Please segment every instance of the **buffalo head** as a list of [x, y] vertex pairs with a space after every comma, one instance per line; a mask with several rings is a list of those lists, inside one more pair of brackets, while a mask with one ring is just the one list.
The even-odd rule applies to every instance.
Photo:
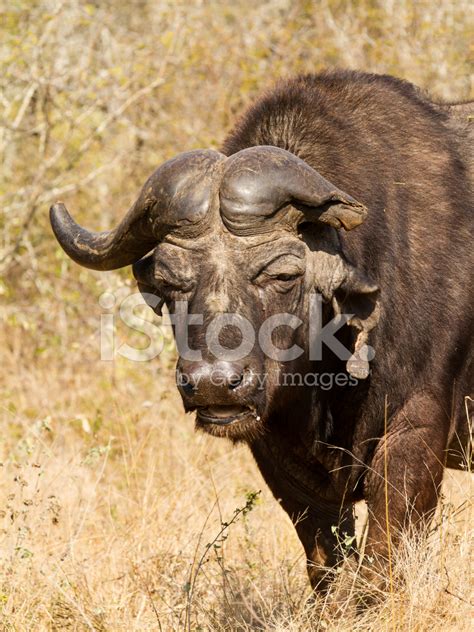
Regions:
[[260, 433], [276, 410], [290, 409], [302, 393], [296, 381], [293, 388], [282, 389], [281, 375], [306, 375], [315, 366], [308, 353], [310, 297], [316, 292], [322, 297], [321, 317], [326, 322], [335, 313], [351, 313], [346, 333], [353, 354], [345, 366], [349, 374], [365, 378], [367, 366], [359, 355], [376, 320], [376, 287], [365, 279], [345, 258], [340, 246], [339, 229], [351, 230], [363, 222], [367, 214], [364, 206], [322, 177], [304, 161], [285, 150], [269, 146], [247, 148], [229, 157], [213, 150], [200, 150], [183, 153], [159, 167], [145, 184], [136, 202], [115, 230], [94, 234], [77, 225], [60, 202], [51, 208], [51, 221], [56, 237], [68, 255], [79, 264], [97, 270], [111, 270], [131, 264], [140, 289], [157, 311], [164, 301], [175, 318], [175, 336], [180, 338], [177, 381], [186, 411], [197, 411], [197, 425], [213, 434], [238, 440]]

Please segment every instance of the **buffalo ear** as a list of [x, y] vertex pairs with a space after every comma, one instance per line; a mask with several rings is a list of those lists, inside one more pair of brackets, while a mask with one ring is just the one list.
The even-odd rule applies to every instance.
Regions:
[[347, 324], [353, 328], [354, 336], [353, 354], [347, 361], [346, 366], [348, 373], [358, 379], [366, 379], [370, 374], [369, 362], [373, 357], [373, 349], [368, 344], [369, 334], [377, 325], [380, 315], [380, 290], [378, 286], [370, 281], [366, 276], [355, 268], [347, 264], [347, 274], [344, 280], [333, 295], [333, 306], [336, 313], [353, 314]]

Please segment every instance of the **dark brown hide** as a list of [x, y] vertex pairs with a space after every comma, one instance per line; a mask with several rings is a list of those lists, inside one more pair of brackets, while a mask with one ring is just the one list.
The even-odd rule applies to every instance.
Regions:
[[[355, 389], [333, 389], [319, 406], [323, 412], [315, 424], [302, 412], [274, 423], [271, 434], [252, 445], [253, 452], [272, 490], [295, 519], [306, 511], [307, 518], [297, 526], [310, 561], [332, 560], [336, 543], [329, 527], [347, 513], [346, 503], [366, 498], [370, 511], [369, 548], [383, 558], [387, 555], [382, 458], [385, 413], [388, 417], [389, 501], [393, 537], [411, 515], [412, 521], [429, 516], [435, 506], [444, 464], [462, 469], [469, 458], [472, 433], [473, 353], [472, 147], [469, 143], [468, 111], [472, 112], [472, 104], [435, 106], [413, 85], [391, 77], [341, 71], [299, 77], [289, 82], [283, 82], [256, 102], [242, 117], [224, 143], [223, 152], [227, 155], [258, 144], [275, 145], [294, 153], [323, 176], [367, 206], [368, 220], [352, 233], [338, 235], [345, 258], [371, 277], [380, 289], [381, 315], [370, 341], [376, 351], [371, 377]], [[325, 575], [311, 569], [313, 585]], [[315, 551], [319, 533], [324, 535]]]

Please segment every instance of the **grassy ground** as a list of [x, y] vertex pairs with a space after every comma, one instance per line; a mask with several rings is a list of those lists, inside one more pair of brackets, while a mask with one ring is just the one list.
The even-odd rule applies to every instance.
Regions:
[[193, 432], [193, 420], [183, 415], [173, 381], [174, 353], [169, 347], [154, 361], [138, 365], [120, 358], [114, 363], [99, 362], [100, 294], [105, 290], [127, 291], [129, 272], [99, 274], [80, 269], [69, 261], [52, 240], [46, 210], [60, 196], [81, 220], [96, 228], [110, 227], [125, 210], [146, 176], [162, 161], [187, 148], [218, 146], [239, 109], [278, 76], [335, 65], [398, 74], [444, 98], [461, 99], [471, 96], [469, 2], [387, 2], [301, 1], [168, 3], [137, 0], [128, 3], [33, 0], [1, 3], [0, 144], [3, 168], [0, 183], [0, 397], [0, 592], [0, 630], [290, 630], [468, 630], [473, 598], [470, 588], [473, 489], [469, 474], [448, 473], [439, 517], [427, 539], [403, 546], [391, 592], [377, 594], [377, 604], [356, 619], [348, 603], [335, 607], [310, 601], [303, 554], [290, 522], [266, 488], [247, 450]]
[[[302, 550], [286, 515], [268, 492], [246, 448], [194, 434], [192, 418], [183, 416], [172, 382], [171, 356], [137, 369], [125, 359], [112, 366], [96, 361], [93, 324], [84, 323], [81, 328], [85, 344], [60, 357], [47, 351], [39, 356], [28, 352], [31, 332], [19, 341], [11, 331], [8, 353], [3, 359], [3, 377], [0, 508], [0, 593], [2, 630], [186, 630], [224, 630], [465, 630], [469, 629], [471, 530], [473, 488], [467, 473], [448, 474], [442, 504], [442, 518], [425, 542], [408, 541], [400, 554], [399, 573], [391, 592], [377, 594], [378, 604], [357, 619], [344, 602], [339, 612], [310, 603]], [[235, 521], [221, 533], [222, 525], [235, 517]], [[254, 501], [251, 492], [262, 492]]]

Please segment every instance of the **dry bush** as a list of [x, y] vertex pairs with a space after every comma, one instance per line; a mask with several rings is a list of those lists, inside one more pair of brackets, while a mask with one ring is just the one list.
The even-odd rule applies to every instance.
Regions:
[[1, 630], [374, 630], [469, 630], [470, 515], [473, 491], [467, 474], [448, 474], [438, 527], [423, 541], [408, 539], [399, 554], [399, 574], [390, 592], [378, 594], [378, 603], [356, 618], [349, 601], [338, 608], [310, 601], [303, 554], [290, 522], [266, 488], [246, 449], [194, 434], [192, 419], [183, 415], [173, 382], [174, 351], [168, 347], [155, 361], [138, 365], [119, 358], [113, 363], [99, 362], [99, 296], [105, 289], [127, 291], [128, 272], [98, 274], [80, 269], [67, 259], [52, 238], [47, 219], [47, 206], [61, 196], [81, 220], [100, 229], [112, 226], [129, 205], [145, 177], [164, 160], [181, 151], [198, 147], [217, 147], [243, 105], [278, 76], [336, 65], [397, 74], [417, 83], [441, 98], [461, 99], [470, 96], [468, 0], [431, 2], [268, 1], [264, 3], [200, 1], [190, 3], [94, 1], [18, 0], [1, 6], [0, 139], [3, 166], [0, 184], [1, 403], [0, 582]]

